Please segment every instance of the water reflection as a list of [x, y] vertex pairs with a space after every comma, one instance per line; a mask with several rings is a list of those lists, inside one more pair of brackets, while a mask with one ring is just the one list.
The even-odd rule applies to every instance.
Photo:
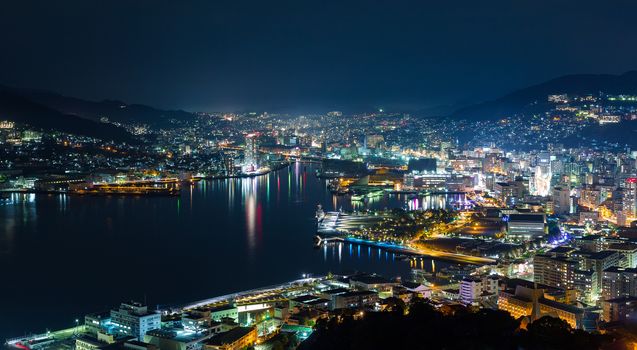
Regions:
[[[320, 248], [324, 263], [325, 262], [337, 261], [340, 264], [344, 259], [343, 252], [344, 248], [348, 253], [347, 258], [362, 261], [366, 261], [374, 266], [394, 266], [395, 270], [402, 270], [403, 267], [408, 267], [412, 269], [418, 269], [430, 272], [436, 272], [436, 266], [435, 260], [427, 258], [408, 258], [400, 256], [395, 253], [377, 248], [372, 249], [370, 246], [363, 246], [353, 243], [339, 242], [335, 243], [324, 244]], [[362, 247], [367, 249], [360, 249]]]
[[[148, 299], [158, 303], [186, 302], [277, 283], [297, 278], [303, 273], [325, 274], [357, 271], [376, 272], [389, 277], [409, 275], [409, 263], [388, 252], [352, 244], [314, 248], [312, 239], [317, 230], [314, 215], [317, 203], [329, 210], [352, 210], [354, 206], [349, 196], [335, 196], [327, 190], [326, 180], [314, 177], [314, 166], [299, 163], [267, 175], [253, 178], [222, 179], [197, 182], [194, 186], [184, 186], [180, 197], [95, 197], [19, 194], [12, 194], [7, 204], [0, 205], [0, 258], [5, 280], [20, 280], [25, 276], [37, 276], [48, 288], [30, 288], [28, 294], [16, 289], [0, 299], [0, 310], [25, 317], [0, 318], [0, 332], [10, 336], [27, 330], [40, 331], [46, 327], [64, 328], [60, 322], [108, 305], [116, 305], [123, 298], [135, 299], [148, 293]], [[103, 274], [95, 274], [95, 268], [105, 264], [113, 271], [129, 272], [132, 266], [139, 266], [145, 273], [120, 273], [117, 279], [126, 287], [120, 294], [103, 287]], [[388, 195], [362, 204], [367, 208], [376, 209], [406, 207], [407, 196]], [[198, 288], [188, 288], [182, 283], [166, 283], [149, 293], [148, 286], [166, 280], [167, 276], [177, 276], [181, 281], [198, 280]], [[54, 290], [56, 299], [61, 296], [66, 302], [50, 303]], [[76, 288], [77, 276], [82, 276], [83, 289]], [[51, 317], [45, 317], [37, 310], [50, 310]], [[62, 274], [69, 266], [73, 266], [74, 274]], [[209, 272], [212, 278], [202, 278], [202, 271]], [[32, 305], [27, 311], [23, 305]]]
[[421, 210], [444, 209], [451, 209], [461, 207], [468, 205], [465, 194], [433, 194], [435, 195], [417, 196], [407, 199], [407, 208], [410, 210]]

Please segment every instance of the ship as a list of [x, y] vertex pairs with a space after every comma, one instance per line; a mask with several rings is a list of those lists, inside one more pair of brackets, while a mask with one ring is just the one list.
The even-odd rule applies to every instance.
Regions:
[[352, 195], [351, 198], [352, 201], [363, 201], [365, 199], [365, 195], [359, 194], [355, 194], [357, 195]]
[[70, 193], [81, 195], [124, 195], [147, 196], [176, 196], [180, 194], [178, 187], [164, 187], [142, 186], [129, 186], [107, 185], [97, 185], [87, 188], [74, 190]]
[[352, 195], [351, 200], [354, 201], [363, 201], [367, 198], [368, 199], [381, 197], [385, 194], [384, 190], [373, 190], [375, 191], [371, 191], [364, 194], [360, 194]]

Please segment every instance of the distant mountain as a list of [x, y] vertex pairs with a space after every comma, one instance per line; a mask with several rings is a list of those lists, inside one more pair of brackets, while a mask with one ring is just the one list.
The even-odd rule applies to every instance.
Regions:
[[462, 108], [452, 113], [450, 117], [465, 119], [479, 120], [498, 119], [516, 114], [542, 112], [548, 108], [547, 95], [552, 94], [559, 94], [563, 93], [580, 95], [589, 94], [595, 94], [601, 91], [605, 93], [614, 94], [626, 93], [631, 94], [637, 94], [637, 71], [632, 71], [619, 75], [599, 74], [601, 75], [589, 74], [567, 75], [533, 86], [516, 91], [495, 100], [482, 103]]
[[158, 126], [167, 124], [170, 119], [187, 120], [194, 118], [194, 114], [189, 112], [178, 110], [174, 111], [170, 110], [162, 110], [144, 105], [136, 104], [127, 104], [124, 102], [113, 100], [91, 101], [70, 97], [47, 91], [35, 90], [19, 90], [18, 93], [33, 101], [63, 113], [75, 115], [92, 120], [99, 121], [101, 117], [106, 117], [111, 121], [127, 123], [133, 122], [142, 123]]
[[113, 125], [100, 123], [73, 115], [63, 113], [33, 101], [21, 94], [9, 88], [0, 87], [0, 120], [10, 120], [15, 122], [27, 124], [34, 128], [46, 130], [56, 130], [69, 133], [93, 137], [108, 140], [133, 143], [136, 142], [135, 138], [124, 129]]

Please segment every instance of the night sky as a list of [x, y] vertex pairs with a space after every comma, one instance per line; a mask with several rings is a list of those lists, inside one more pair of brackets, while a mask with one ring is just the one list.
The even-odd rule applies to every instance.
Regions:
[[447, 105], [461, 105], [495, 97], [515, 89], [569, 73], [620, 73], [637, 68], [637, 1], [529, 1], [525, 0], [489, 1], [371, 1], [266, 1], [159, 1], [155, 0], [51, 1], [3, 0], [0, 9], [0, 85], [45, 89], [88, 99], [117, 99], [168, 108], [182, 108], [195, 111], [262, 110], [300, 112], [324, 111], [334, 109], [352, 111], [383, 107], [389, 109], [415, 111]]

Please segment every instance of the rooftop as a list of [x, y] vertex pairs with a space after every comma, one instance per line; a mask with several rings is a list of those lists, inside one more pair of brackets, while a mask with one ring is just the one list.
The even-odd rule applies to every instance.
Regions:
[[606, 251], [602, 251], [593, 253], [587, 255], [587, 258], [596, 260], [600, 260], [608, 258], [618, 253], [614, 251], [604, 250]]
[[637, 275], [637, 268], [625, 268], [617, 266], [613, 266], [604, 270], [604, 272], [610, 272], [619, 273], [623, 272], [630, 273], [636, 273]]
[[543, 223], [545, 222], [545, 218], [544, 214], [510, 214], [509, 217], [509, 222], [528, 222]]
[[218, 346], [226, 344], [231, 344], [244, 337], [255, 329], [252, 327], [237, 327], [227, 332], [221, 333], [213, 337], [205, 343], [210, 345], [214, 345]]

